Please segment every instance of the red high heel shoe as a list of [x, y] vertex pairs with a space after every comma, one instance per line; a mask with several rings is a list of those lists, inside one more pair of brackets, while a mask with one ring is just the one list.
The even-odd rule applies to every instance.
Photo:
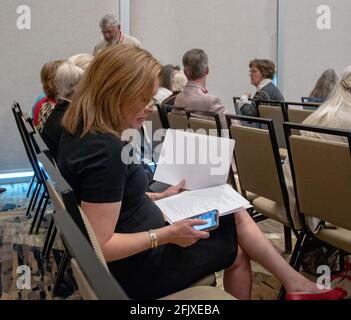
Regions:
[[286, 296], [286, 300], [338, 300], [342, 299], [346, 297], [347, 293], [346, 291], [340, 288], [336, 288], [326, 292], [314, 294], [304, 293], [287, 293]]

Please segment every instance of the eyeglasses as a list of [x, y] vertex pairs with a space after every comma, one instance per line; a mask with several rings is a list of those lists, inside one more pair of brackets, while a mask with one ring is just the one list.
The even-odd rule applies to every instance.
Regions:
[[249, 74], [255, 74], [259, 72], [261, 72], [257, 69], [249, 69]]
[[153, 98], [146, 104], [145, 108], [144, 106], [145, 111], [153, 111], [155, 106], [159, 104], [158, 100], [154, 98]]

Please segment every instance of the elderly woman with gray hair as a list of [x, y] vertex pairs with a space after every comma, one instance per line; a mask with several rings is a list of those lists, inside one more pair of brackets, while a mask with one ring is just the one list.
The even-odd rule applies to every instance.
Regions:
[[[38, 123], [36, 127], [41, 134], [46, 121], [54, 109], [56, 104], [56, 100], [58, 99], [60, 95], [57, 91], [57, 83], [56, 72], [59, 67], [58, 65], [52, 78], [51, 85], [55, 93], [54, 100], [55, 98], [55, 103], [47, 103], [42, 106], [39, 112], [38, 119]], [[67, 63], [74, 65], [85, 71], [93, 58], [90, 54], [82, 53], [74, 55], [67, 59]], [[64, 61], [60, 61], [60, 65], [64, 63]], [[58, 84], [61, 86], [63, 84]], [[62, 74], [60, 77], [62, 78]]]
[[75, 91], [76, 87], [84, 74], [84, 70], [75, 65], [66, 62], [57, 70], [56, 77], [56, 88], [58, 95], [58, 101], [55, 108], [50, 114], [44, 124], [41, 134], [43, 139], [47, 145], [53, 157], [56, 158], [58, 145], [62, 131], [61, 120], [71, 101], [71, 99]]

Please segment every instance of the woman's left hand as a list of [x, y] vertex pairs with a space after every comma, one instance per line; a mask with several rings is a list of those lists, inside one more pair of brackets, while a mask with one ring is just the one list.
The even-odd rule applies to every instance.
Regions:
[[185, 185], [185, 179], [183, 179], [179, 184], [170, 187], [160, 194], [162, 198], [164, 198], [175, 195], [183, 191], [183, 189]]

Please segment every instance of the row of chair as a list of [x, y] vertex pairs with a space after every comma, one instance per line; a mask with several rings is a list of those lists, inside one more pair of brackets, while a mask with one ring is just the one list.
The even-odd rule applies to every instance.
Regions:
[[[283, 126], [283, 122], [301, 123], [319, 107], [321, 103], [310, 103], [312, 102], [305, 103], [293, 102], [277, 101], [255, 100], [250, 99], [250, 101], [256, 104], [258, 112], [258, 117], [272, 119], [274, 126], [279, 148], [280, 148], [280, 154], [282, 159], [285, 159], [287, 155], [286, 144], [284, 134]], [[241, 115], [240, 106], [240, 97], [233, 97], [234, 106], [235, 108], [236, 114]]]
[[[298, 270], [300, 266], [302, 254], [310, 240], [317, 238], [341, 249], [341, 253], [351, 251], [350, 241], [351, 227], [344, 205], [350, 197], [350, 173], [348, 169], [350, 164], [350, 132], [346, 131], [312, 127], [288, 123], [284, 123], [289, 156], [291, 162], [297, 200], [300, 216], [298, 225], [291, 217], [286, 187], [282, 171], [278, 145], [272, 119], [266, 119], [231, 115], [227, 115], [227, 119], [230, 137], [236, 140], [235, 156], [241, 191], [251, 200], [255, 210], [282, 223], [287, 231], [291, 227], [298, 240], [291, 259], [291, 264]], [[31, 136], [34, 141], [38, 140], [34, 145], [39, 153], [37, 157], [45, 170], [41, 178], [51, 199], [55, 198], [52, 194], [53, 188], [47, 183], [48, 177], [55, 176], [50, 170], [50, 163], [43, 158], [48, 152], [33, 131]], [[59, 197], [65, 200], [70, 210], [66, 207], [57, 209], [63, 211], [69, 211], [70, 216], [81, 216], [81, 211], [77, 210], [78, 206], [74, 199], [73, 191], [60, 180], [60, 174], [57, 169], [55, 186], [64, 185], [59, 193]], [[322, 140], [303, 137], [298, 133], [302, 130], [306, 131], [310, 130], [326, 134], [334, 134], [348, 138], [348, 144], [327, 142]], [[304, 218], [305, 215], [317, 217], [337, 225], [338, 229], [324, 229], [316, 235], [310, 229]], [[258, 123], [260, 127], [256, 128], [234, 125], [232, 120], [238, 120], [244, 122]], [[335, 175], [335, 170], [341, 158], [343, 162], [341, 168]], [[332, 169], [327, 177], [324, 171], [329, 165]], [[340, 189], [335, 187], [336, 185], [345, 191], [345, 197], [341, 196]], [[77, 225], [81, 224], [81, 218], [73, 222]], [[79, 215], [72, 214], [72, 207]], [[299, 169], [295, 170], [295, 163], [299, 164]], [[323, 202], [315, 201], [320, 198], [321, 194]], [[291, 237], [290, 242], [286, 242], [286, 249], [291, 243]], [[255, 150], [255, 157], [252, 156], [252, 150]], [[308, 163], [309, 169], [304, 168]], [[185, 116], [189, 119], [189, 112]], [[312, 145], [317, 149], [310, 149]], [[301, 157], [308, 157], [301, 161]], [[334, 163], [327, 163], [330, 159]], [[316, 166], [316, 161], [321, 162]], [[306, 150], [314, 150], [307, 153]], [[316, 184], [310, 182], [316, 180]], [[203, 121], [202, 126], [207, 123]]]
[[[214, 133], [218, 136], [222, 135], [222, 128], [218, 114], [207, 112], [201, 112], [201, 116], [207, 119], [199, 118], [199, 114], [197, 114], [189, 108], [184, 109], [178, 108], [173, 108], [177, 113], [166, 113], [162, 111], [166, 106], [161, 106], [152, 114], [150, 119], [155, 129], [159, 128], [164, 124], [158, 119], [167, 119], [167, 124], [169, 128], [185, 130], [191, 129], [199, 133], [207, 134]], [[264, 200], [261, 204], [262, 197], [256, 197], [254, 208], [252, 215], [256, 222], [262, 221], [268, 217], [273, 217], [277, 220], [283, 223], [284, 227], [285, 243], [285, 250], [291, 253], [292, 247], [291, 229], [296, 235], [296, 232], [291, 227], [292, 225], [288, 219], [278, 219], [278, 215], [275, 211], [284, 210], [287, 205], [287, 201], [275, 201], [280, 204], [277, 208], [271, 206]], [[241, 190], [248, 199], [253, 201], [255, 197], [252, 192], [245, 192], [245, 185], [241, 183], [245, 178], [243, 168], [239, 171], [238, 164], [238, 159], [236, 159], [236, 165], [233, 164], [229, 173], [228, 183], [232, 184], [236, 190]], [[276, 133], [276, 122], [274, 119], [271, 124], [264, 118], [257, 119], [255, 118], [239, 118], [231, 116], [226, 128], [230, 128], [233, 120], [240, 120], [242, 126], [249, 123], [258, 128], [268, 128], [273, 134], [278, 141]], [[268, 176], [271, 171], [261, 170], [262, 166], [256, 165], [250, 175], [253, 181], [257, 181], [265, 172], [269, 178], [274, 176]], [[265, 105], [261, 105], [260, 109], [271, 111], [262, 114], [267, 114], [268, 118], [275, 118], [277, 111], [280, 116], [282, 109]], [[257, 149], [253, 145], [252, 148], [248, 148], [247, 163], [259, 159], [259, 156], [252, 159], [252, 151]], [[286, 158], [287, 153], [286, 149], [279, 148], [280, 158]], [[234, 172], [236, 166], [239, 176], [240, 185], [237, 185]], [[280, 124], [280, 131], [283, 132], [282, 125], [284, 119], [282, 116]], [[238, 148], [238, 140], [236, 139], [236, 146], [235, 150], [240, 150], [240, 145]], [[275, 191], [280, 189], [279, 184], [270, 184], [276, 186]], [[243, 141], [243, 146], [249, 146], [248, 141]], [[260, 150], [266, 144], [261, 144], [257, 150]], [[259, 195], [264, 195], [266, 192], [258, 192]], [[154, 125], [155, 119], [158, 120], [158, 124]], [[278, 175], [276, 181], [280, 181], [279, 176]], [[274, 126], [271, 128], [267, 127], [270, 125]], [[280, 195], [279, 200], [283, 199]], [[264, 185], [259, 188], [265, 188]], [[281, 167], [280, 159], [279, 166]], [[275, 194], [279, 194], [277, 191]]]
[[[254, 118], [239, 116], [227, 116], [230, 136], [236, 140], [235, 157], [240, 186], [236, 188], [241, 190], [248, 199], [252, 201], [255, 211], [282, 223], [284, 227], [286, 251], [291, 251], [292, 245], [290, 231], [291, 229], [299, 240], [292, 257], [291, 263], [297, 268], [301, 262], [301, 255], [296, 253], [301, 250], [302, 234], [306, 238], [308, 233], [309, 239], [316, 238], [311, 236], [311, 231], [307, 232], [308, 226], [300, 221], [293, 221], [290, 212], [288, 196], [281, 164], [281, 160], [286, 158], [288, 154], [286, 138], [284, 131], [284, 123], [292, 122], [296, 124], [291, 130], [292, 135], [304, 139], [296, 128], [307, 128], [306, 126], [300, 127], [297, 124], [302, 123], [308, 116], [318, 108], [319, 103], [304, 103], [261, 101], [256, 101], [259, 113], [259, 118]], [[177, 121], [173, 121], [172, 116], [168, 124], [173, 124], [174, 129], [185, 129], [190, 128], [195, 129], [202, 128], [206, 130], [216, 125], [219, 129], [218, 121], [212, 121], [211, 127], [208, 120], [201, 123], [196, 127], [189, 121], [191, 113], [188, 109], [186, 117], [178, 115]], [[240, 120], [241, 124], [248, 123], [255, 124], [255, 129], [243, 126], [232, 126], [232, 120]], [[315, 202], [319, 197], [317, 192], [308, 199]], [[333, 189], [333, 179], [327, 185]], [[343, 188], [350, 190], [350, 185], [344, 184]], [[312, 152], [310, 158], [313, 164], [315, 159]], [[331, 233], [330, 229], [325, 229], [322, 233]], [[312, 186], [308, 186], [309, 191], [316, 190]], [[254, 149], [255, 157], [251, 156]], [[319, 177], [323, 177], [322, 171]], [[345, 243], [341, 245], [345, 249]], [[300, 257], [298, 262], [296, 255]], [[323, 165], [319, 167], [323, 169]], [[327, 195], [324, 199], [328, 199]]]
[[[291, 235], [291, 229], [297, 237], [298, 231], [302, 229], [302, 224], [298, 221], [293, 221], [290, 213], [289, 202], [282, 169], [281, 162], [288, 154], [287, 149], [284, 150], [285, 156], [282, 157], [282, 146], [286, 147], [286, 140], [283, 127], [284, 122], [289, 122], [302, 123], [320, 104], [306, 103], [308, 104], [288, 102], [257, 101], [259, 112], [259, 118], [227, 115], [230, 136], [236, 140], [235, 157], [240, 186], [233, 186], [237, 189], [240, 189], [249, 200], [251, 200], [256, 212], [261, 212], [264, 216], [272, 218], [284, 224], [285, 246], [287, 252], [291, 251], [292, 246]], [[193, 113], [188, 108], [185, 115], [177, 115], [177, 122], [173, 121], [175, 129], [185, 129], [190, 128], [195, 130], [201, 128], [207, 131], [214, 128], [216, 125], [219, 130], [218, 121], [198, 120], [197, 126], [191, 124], [190, 117]], [[243, 126], [232, 126], [232, 120], [238, 120], [242, 123], [254, 123], [257, 130]], [[292, 128], [292, 133], [298, 137], [301, 131]], [[260, 128], [266, 129], [263, 135], [259, 134]], [[172, 123], [173, 113], [168, 123]], [[252, 156], [252, 150], [255, 150], [255, 157]], [[272, 106], [272, 102], [279, 105]], [[277, 136], [277, 127], [280, 133]], [[306, 109], [295, 108], [299, 106]], [[262, 118], [264, 114], [268, 119]], [[278, 152], [279, 157], [277, 157], [276, 149]], [[212, 115], [208, 114], [205, 116], [209, 117]], [[212, 114], [213, 118], [217, 115]], [[283, 144], [280, 139], [284, 140]]]
[[[286, 142], [293, 180], [294, 189], [298, 214], [298, 220], [294, 220], [291, 214], [290, 209], [287, 189], [282, 169], [277, 141], [274, 130], [273, 120], [251, 117], [227, 115], [230, 137], [236, 140], [235, 157], [241, 190], [251, 200], [255, 210], [281, 223], [287, 228], [291, 228], [297, 237], [297, 242], [294, 248], [290, 263], [297, 271], [301, 268], [303, 254], [308, 250], [310, 244], [318, 239], [321, 245], [334, 247], [339, 250], [340, 269], [343, 269], [343, 258], [346, 253], [351, 253], [351, 220], [349, 214], [349, 206], [351, 197], [351, 131], [325, 128], [285, 122], [283, 124]], [[317, 232], [311, 228], [306, 217], [313, 217], [334, 224], [336, 228], [322, 228]], [[300, 134], [302, 131], [338, 137], [343, 137], [345, 142], [338, 142], [308, 137]], [[265, 125], [265, 128], [255, 128], [236, 125], [229, 125], [232, 119]]]

